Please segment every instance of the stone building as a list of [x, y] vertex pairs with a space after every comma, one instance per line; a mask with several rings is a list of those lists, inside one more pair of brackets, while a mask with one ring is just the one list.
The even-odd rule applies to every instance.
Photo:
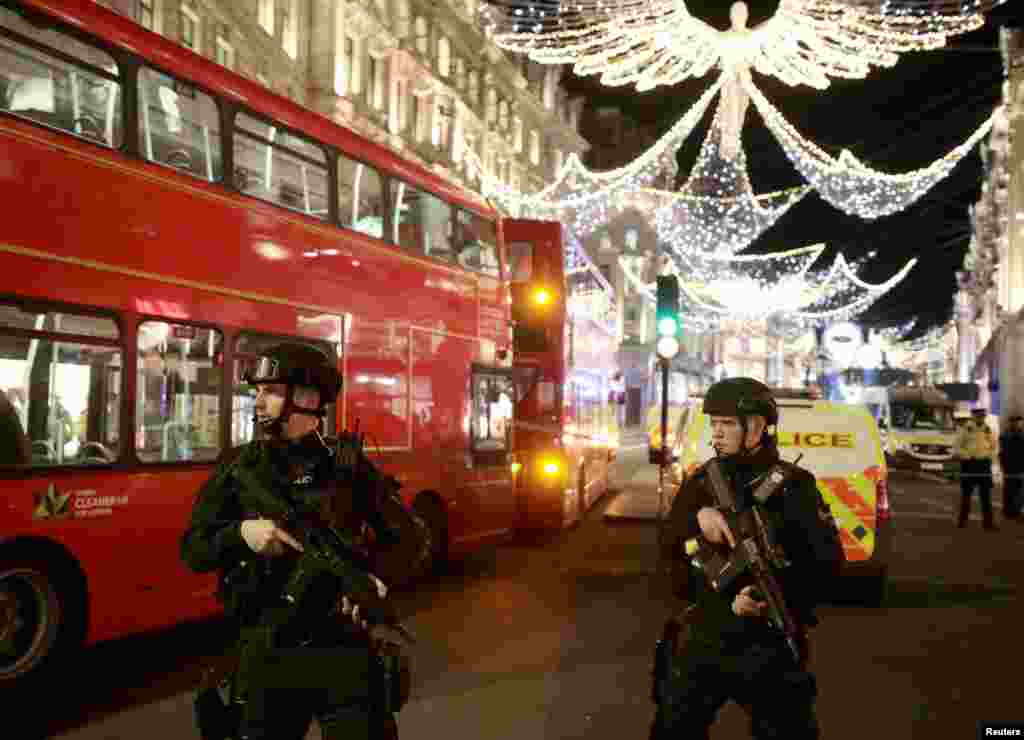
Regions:
[[1024, 413], [1024, 30], [1004, 28], [1001, 33], [1001, 46], [1006, 74], [1002, 104], [987, 146], [983, 149], [986, 174], [981, 197], [972, 212], [972, 242], [963, 270], [958, 276], [961, 291], [957, 298], [955, 315], [958, 331], [958, 380], [973, 378], [981, 387], [980, 403], [1002, 420], [1012, 413]]
[[583, 99], [571, 100], [560, 84], [561, 69], [510, 57], [485, 38], [476, 19], [478, 0], [365, 0], [359, 3], [342, 0], [96, 0], [147, 27], [338, 122], [471, 189], [478, 187], [464, 155], [469, 148], [504, 182], [527, 191], [542, 186], [570, 153], [582, 154], [589, 146], [577, 131]]

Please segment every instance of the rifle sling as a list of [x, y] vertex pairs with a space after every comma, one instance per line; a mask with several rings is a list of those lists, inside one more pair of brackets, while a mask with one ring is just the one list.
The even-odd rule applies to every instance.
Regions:
[[[720, 461], [716, 458], [706, 463], [712, 490], [718, 505], [723, 508], [735, 510], [737, 508], [735, 498], [732, 490], [722, 473]], [[762, 505], [783, 486], [789, 477], [788, 471], [781, 465], [776, 464], [770, 470], [753, 494], [755, 501]]]

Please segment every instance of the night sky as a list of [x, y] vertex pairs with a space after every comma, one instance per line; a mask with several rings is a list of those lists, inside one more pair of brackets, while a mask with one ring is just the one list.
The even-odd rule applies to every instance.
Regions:
[[[843, 147], [874, 169], [897, 173], [926, 166], [965, 140], [991, 113], [1000, 100], [1003, 71], [997, 33], [1000, 25], [1022, 25], [1024, 0], [1011, 0], [991, 13], [982, 29], [955, 38], [946, 49], [902, 55], [894, 68], [874, 70], [866, 80], [834, 80], [825, 92], [806, 87], [794, 88], [754, 72], [755, 82], [766, 96], [803, 135], [836, 157]], [[746, 253], [764, 253], [825, 241], [829, 264], [837, 249], [853, 260], [874, 250], [878, 253], [859, 273], [869, 282], [882, 282], [914, 256], [920, 260], [906, 280], [862, 314], [861, 321], [874, 326], [899, 325], [917, 317], [912, 337], [948, 320], [951, 314], [956, 270], [960, 268], [969, 242], [968, 208], [979, 198], [983, 165], [976, 148], [951, 174], [906, 211], [873, 221], [865, 221], [832, 208], [812, 191], [751, 245]], [[664, 133], [711, 83], [714, 72], [702, 78], [640, 94], [632, 87], [606, 88], [595, 77], [577, 78], [570, 74], [565, 79], [570, 91], [588, 96], [588, 105], [617, 105], [634, 118]], [[755, 194], [768, 192], [804, 183], [751, 104], [746, 117], [743, 140]], [[730, 0], [687, 0], [690, 12], [716, 28], [727, 29]], [[716, 105], [714, 100], [698, 129], [687, 139], [679, 155], [681, 177], [691, 170]], [[779, 0], [748, 0], [751, 27], [773, 15]]]

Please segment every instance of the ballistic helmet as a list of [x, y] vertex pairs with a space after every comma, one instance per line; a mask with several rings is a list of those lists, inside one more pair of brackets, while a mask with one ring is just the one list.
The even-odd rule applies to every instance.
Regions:
[[778, 408], [771, 391], [766, 385], [752, 378], [738, 377], [725, 379], [714, 384], [707, 390], [703, 403], [703, 412], [708, 415], [737, 417], [742, 418], [755, 415], [763, 416], [769, 426], [776, 425], [778, 421]]
[[321, 408], [334, 402], [343, 385], [340, 375], [326, 354], [311, 346], [295, 343], [285, 343], [273, 347], [267, 350], [260, 356], [250, 372], [246, 373], [243, 380], [251, 385], [264, 384], [284, 384], [292, 387], [297, 386], [313, 387], [319, 391]]

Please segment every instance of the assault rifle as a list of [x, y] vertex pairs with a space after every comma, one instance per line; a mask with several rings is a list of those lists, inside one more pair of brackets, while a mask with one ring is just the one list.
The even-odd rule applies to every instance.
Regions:
[[[801, 648], [801, 630], [787, 605], [775, 572], [788, 564], [772, 530], [765, 521], [756, 505], [742, 512], [737, 511], [732, 493], [719, 468], [717, 460], [711, 460], [707, 466], [712, 488], [718, 502], [718, 508], [738, 543], [727, 555], [700, 535], [685, 542], [685, 548], [694, 566], [704, 571], [709, 582], [717, 592], [727, 592], [738, 577], [747, 573], [754, 579], [755, 588], [752, 597], [768, 604], [768, 619], [771, 625], [782, 632], [796, 662], [801, 665], [805, 657]], [[762, 504], [785, 483], [785, 473], [775, 468], [754, 492], [754, 498]]]
[[276, 622], [284, 630], [300, 622], [302, 617], [317, 617], [334, 609], [339, 596], [346, 595], [359, 608], [360, 616], [370, 627], [379, 625], [394, 631], [411, 643], [415, 639], [400, 622], [391, 601], [379, 594], [368, 555], [343, 531], [353, 516], [364, 517], [375, 529], [376, 536], [388, 539], [394, 536], [381, 522], [373, 521], [380, 509], [372, 505], [395, 495], [399, 485], [396, 480], [380, 473], [362, 453], [361, 435], [343, 433], [339, 443], [339, 457], [344, 449], [349, 458], [339, 458], [338, 480], [324, 494], [320, 500], [295, 504], [282, 495], [276, 495], [251, 471], [240, 465], [235, 466], [234, 475], [258, 502], [262, 515], [277, 521], [279, 526], [294, 536], [304, 546], [282, 591], [283, 606], [278, 612]]

